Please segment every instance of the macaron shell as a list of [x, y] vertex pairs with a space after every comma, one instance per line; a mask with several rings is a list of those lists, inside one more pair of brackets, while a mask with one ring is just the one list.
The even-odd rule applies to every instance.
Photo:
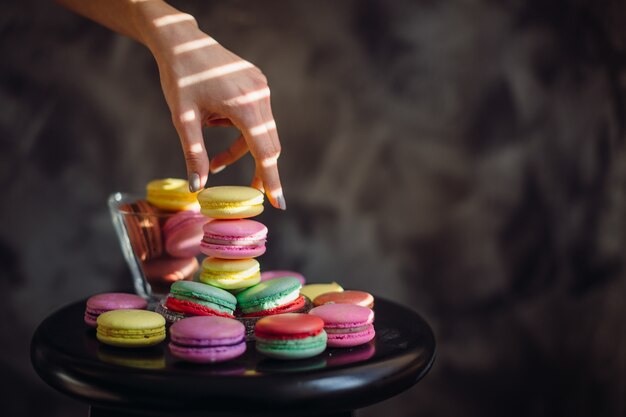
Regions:
[[256, 313], [260, 311], [273, 309], [287, 303], [291, 303], [299, 297], [300, 282], [296, 278], [290, 277], [285, 277], [260, 283], [237, 294], [238, 306], [244, 314]]
[[277, 278], [290, 277], [295, 277], [300, 281], [302, 285], [306, 285], [306, 280], [304, 276], [298, 272], [286, 270], [276, 270], [272, 271], [265, 271], [261, 272], [261, 282]]
[[321, 354], [326, 349], [327, 343], [327, 334], [322, 330], [319, 334], [302, 339], [297, 339], [283, 340], [256, 338], [255, 346], [257, 351], [269, 357], [284, 360], [293, 360], [309, 358]]
[[171, 295], [175, 297], [180, 296], [184, 296], [212, 302], [223, 306], [231, 310], [235, 309], [237, 301], [236, 297], [228, 292], [219, 288], [198, 282], [188, 281], [179, 281], [171, 285], [170, 289]]
[[263, 338], [282, 339], [303, 338], [319, 334], [323, 329], [324, 325], [324, 321], [319, 317], [307, 314], [291, 313], [283, 314], [265, 317], [259, 320], [255, 326], [255, 334]]
[[304, 285], [300, 291], [303, 295], [307, 296], [310, 300], [314, 300], [318, 296], [325, 293], [330, 292], [341, 292], [345, 290], [339, 285], [335, 282], [330, 283], [326, 283], [310, 284]]
[[363, 291], [347, 290], [342, 292], [335, 292], [325, 293], [318, 296], [313, 300], [313, 304], [316, 306], [327, 304], [352, 304], [370, 308], [372, 308], [374, 304], [374, 297], [370, 294]]
[[234, 220], [216, 220], [206, 224], [203, 227], [203, 231], [206, 236], [210, 238], [232, 241], [257, 241], [266, 239], [268, 230], [265, 225], [257, 221], [246, 219], [238, 219]]
[[169, 256], [186, 258], [198, 255], [200, 252], [200, 243], [204, 234], [202, 226], [211, 220], [197, 212], [191, 211], [182, 211], [173, 216], [166, 221], [163, 228], [163, 232], [165, 243], [165, 249]]
[[246, 344], [245, 341], [238, 344], [229, 346], [204, 347], [190, 347], [177, 345], [173, 343], [169, 343], [169, 348], [172, 355], [184, 361], [196, 363], [217, 363], [231, 360], [240, 356], [246, 351]]
[[158, 208], [171, 211], [190, 210], [198, 210], [199, 206], [197, 199], [198, 192], [192, 193], [189, 190], [189, 185], [186, 180], [174, 178], [167, 178], [154, 180], [148, 183], [146, 189], [146, 200]]
[[369, 308], [351, 304], [326, 304], [312, 309], [308, 314], [321, 318], [324, 322], [324, 328], [350, 328], [363, 326], [373, 323], [374, 319], [374, 312]]
[[97, 317], [101, 314], [108, 311], [120, 309], [147, 309], [147, 301], [138, 295], [125, 293], [104, 293], [95, 295], [89, 298], [86, 303], [86, 309], [84, 319], [86, 324], [92, 327], [97, 327]]
[[104, 310], [127, 309], [143, 309], [147, 308], [147, 301], [143, 298], [137, 295], [128, 293], [120, 293], [112, 292], [110, 293], [104, 293], [91, 296], [86, 303], [87, 308], [92, 309]]
[[173, 343], [189, 346], [213, 346], [232, 345], [241, 342], [245, 336], [245, 326], [239, 321], [232, 319], [217, 317], [191, 317], [179, 321], [173, 324], [170, 328], [170, 338]]
[[201, 208], [201, 212], [208, 217], [219, 219], [240, 219], [253, 217], [263, 212], [263, 195], [260, 191], [250, 187], [234, 186], [220, 186], [208, 188], [199, 193], [198, 198]]

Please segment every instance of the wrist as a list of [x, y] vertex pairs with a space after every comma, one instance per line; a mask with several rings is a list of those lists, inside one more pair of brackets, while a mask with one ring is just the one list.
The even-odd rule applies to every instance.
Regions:
[[141, 2], [138, 3], [133, 15], [134, 22], [138, 32], [140, 42], [146, 46], [157, 59], [165, 52], [170, 51], [178, 44], [193, 39], [194, 34], [199, 32], [197, 21], [192, 15], [182, 12], [162, 1], [158, 0], [157, 1]]

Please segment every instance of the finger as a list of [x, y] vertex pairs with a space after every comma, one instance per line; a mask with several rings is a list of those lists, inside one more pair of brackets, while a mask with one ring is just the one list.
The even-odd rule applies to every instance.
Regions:
[[255, 170], [255, 174], [252, 181], [251, 186], [252, 187], [257, 189], [263, 193], [265, 193], [265, 190], [263, 186], [263, 182], [261, 177], [259, 168], [257, 163]]
[[259, 110], [262, 117], [266, 122], [267, 130], [272, 142], [273, 147], [277, 152], [275, 158], [269, 158], [261, 163], [262, 168], [259, 174], [264, 181], [266, 188], [272, 190], [278, 190], [273, 193], [277, 200], [280, 208], [286, 209], [286, 203], [280, 181], [278, 169], [278, 157], [280, 156], [281, 146], [275, 121], [271, 108], [269, 95], [266, 99], [260, 102]]
[[280, 144], [276, 145], [273, 141], [269, 133], [269, 129], [275, 129], [275, 124], [273, 120], [266, 122], [263, 119], [257, 106], [253, 107], [249, 107], [233, 116], [232, 120], [242, 133], [245, 138], [249, 148], [259, 168], [259, 175], [262, 179], [265, 191], [271, 204], [277, 208], [285, 209], [286, 205], [283, 194], [278, 173], [277, 162], [280, 151]]
[[194, 192], [199, 190], [204, 187], [208, 179], [209, 165], [209, 159], [204, 144], [200, 120], [196, 109], [189, 109], [181, 112], [173, 112], [172, 116], [174, 125], [176, 129], [180, 139], [186, 163], [190, 191]]
[[246, 140], [244, 136], [240, 136], [227, 150], [219, 154], [212, 158], [210, 165], [210, 172], [215, 173], [219, 172], [229, 165], [235, 162], [245, 155], [249, 150]]

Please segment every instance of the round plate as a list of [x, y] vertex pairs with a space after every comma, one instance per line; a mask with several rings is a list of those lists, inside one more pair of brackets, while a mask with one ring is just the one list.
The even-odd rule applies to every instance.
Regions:
[[314, 358], [292, 361], [279, 361], [265, 357], [255, 351], [254, 343], [248, 341], [246, 353], [237, 359], [222, 364], [204, 365], [185, 363], [170, 355], [166, 342], [152, 348], [128, 349], [109, 347], [98, 342], [94, 330], [83, 323], [85, 301], [74, 303], [56, 312], [43, 321], [34, 334], [31, 346], [31, 359], [36, 371], [45, 382], [62, 392], [98, 406], [135, 410], [154, 410], [155, 414], [165, 415], [169, 412], [181, 412], [181, 403], [189, 413], [206, 411], [217, 412], [269, 412], [336, 411], [356, 409], [384, 400], [412, 386], [428, 372], [435, 358], [435, 341], [431, 328], [417, 313], [377, 296], [375, 308], [376, 338], [368, 344], [348, 349], [329, 349]]

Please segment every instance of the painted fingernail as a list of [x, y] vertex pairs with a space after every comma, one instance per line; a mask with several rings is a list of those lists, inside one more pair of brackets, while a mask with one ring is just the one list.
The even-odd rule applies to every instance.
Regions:
[[285, 210], [286, 210], [286, 202], [284, 196], [281, 194], [275, 197], [280, 209]]
[[218, 173], [222, 171], [226, 166], [224, 165], [222, 165], [211, 169], [211, 173]]
[[195, 192], [199, 191], [201, 187], [200, 184], [200, 177], [198, 173], [192, 173], [189, 177], [189, 188], [190, 192]]

